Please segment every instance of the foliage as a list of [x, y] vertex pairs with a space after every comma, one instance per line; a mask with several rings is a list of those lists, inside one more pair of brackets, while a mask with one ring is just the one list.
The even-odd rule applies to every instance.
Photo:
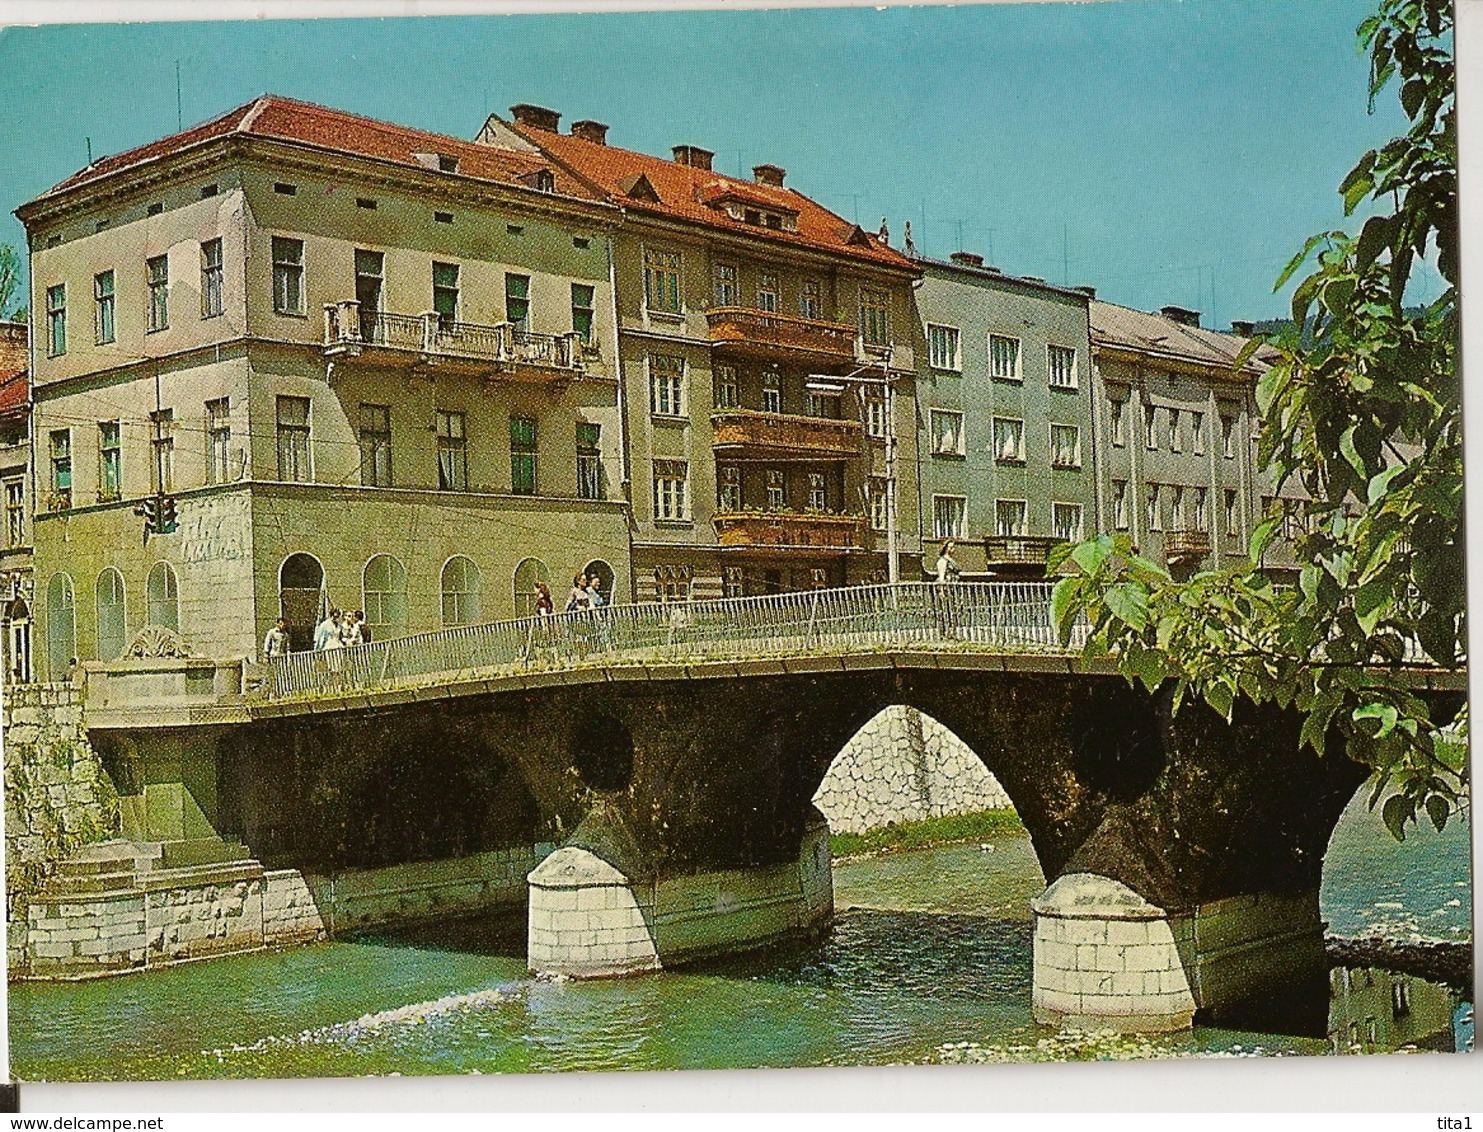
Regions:
[[836, 858], [909, 850], [976, 839], [1008, 831], [1018, 831], [1024, 828], [1012, 808], [938, 817], [916, 821], [896, 823], [862, 833], [841, 832], [830, 834], [831, 855]]
[[[1246, 564], [1178, 580], [1134, 553], [1127, 537], [1103, 537], [1056, 550], [1050, 567], [1067, 572], [1053, 598], [1063, 635], [1080, 612], [1092, 622], [1088, 654], [1116, 656], [1123, 674], [1153, 689], [1171, 679], [1176, 705], [1193, 692], [1228, 718], [1237, 697], [1295, 707], [1306, 715], [1302, 743], [1321, 753], [1335, 745], [1374, 770], [1371, 806], [1388, 793], [1381, 815], [1397, 839], [1422, 811], [1439, 830], [1467, 792], [1464, 715], [1457, 743], [1441, 743], [1427, 704], [1408, 690], [1403, 664], [1416, 644], [1443, 668], [1460, 667], [1465, 639], [1456, 158], [1451, 11], [1449, 0], [1382, 0], [1380, 11], [1359, 26], [1359, 40], [1371, 58], [1370, 104], [1396, 78], [1409, 131], [1363, 156], [1340, 187], [1347, 215], [1370, 210], [1356, 237], [1335, 230], [1313, 236], [1276, 281], [1279, 289], [1307, 263], [1313, 268], [1293, 293], [1291, 328], [1250, 342], [1235, 363], [1262, 368], [1255, 395], [1264, 420], [1257, 461], [1280, 484], [1297, 484], [1305, 497], [1297, 587], [1274, 585], [1259, 569], [1282, 518], [1277, 504], [1254, 529]], [[1434, 263], [1446, 286], [1439, 298], [1418, 302], [1412, 272], [1421, 258]]]
[[6, 318], [12, 302], [17, 296], [24, 294], [25, 284], [25, 275], [23, 261], [13, 246], [4, 243], [0, 248], [0, 319]]

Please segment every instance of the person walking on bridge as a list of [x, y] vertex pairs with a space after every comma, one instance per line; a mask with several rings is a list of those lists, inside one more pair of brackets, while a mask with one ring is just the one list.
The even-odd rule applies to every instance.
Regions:
[[955, 544], [951, 539], [944, 543], [936, 564], [935, 579], [938, 584], [956, 583], [960, 579], [961, 570], [952, 553], [955, 548]]
[[269, 663], [285, 655], [288, 650], [289, 639], [286, 630], [286, 619], [280, 616], [268, 631], [263, 641], [262, 652], [264, 661]]

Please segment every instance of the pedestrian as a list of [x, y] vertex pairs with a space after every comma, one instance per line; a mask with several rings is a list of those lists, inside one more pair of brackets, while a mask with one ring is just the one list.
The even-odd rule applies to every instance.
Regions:
[[554, 613], [554, 604], [552, 595], [548, 586], [544, 582], [536, 581], [535, 586], [535, 595], [534, 612], [539, 617], [549, 616]]
[[339, 609], [331, 609], [325, 619], [316, 626], [313, 642], [313, 651], [322, 653], [329, 645], [332, 639], [335, 643], [335, 647], [339, 647], [339, 627], [342, 614]]
[[565, 608], [565, 612], [573, 612], [590, 607], [590, 597], [588, 593], [585, 575], [579, 572], [573, 578], [568, 601]]
[[340, 637], [343, 647], [353, 647], [363, 643], [363, 639], [361, 624], [354, 613], [346, 615], [342, 620]]
[[359, 644], [372, 644], [372, 632], [366, 620], [366, 616], [363, 610], [356, 610], [353, 615], [356, 625], [356, 630]]
[[270, 662], [285, 655], [288, 651], [289, 639], [286, 630], [286, 619], [280, 616], [268, 631], [263, 641], [262, 651], [264, 662]]
[[954, 583], [959, 580], [961, 570], [952, 553], [955, 548], [955, 544], [951, 539], [944, 543], [936, 564], [936, 583], [941, 584]]
[[595, 609], [602, 607], [605, 603], [601, 590], [601, 579], [597, 574], [588, 575], [585, 591], [588, 597], [589, 607]]

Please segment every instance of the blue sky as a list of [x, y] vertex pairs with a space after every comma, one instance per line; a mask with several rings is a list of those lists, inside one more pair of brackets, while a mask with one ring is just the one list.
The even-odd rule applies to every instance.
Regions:
[[771, 161], [789, 169], [789, 183], [872, 229], [887, 215], [895, 241], [910, 218], [918, 244], [935, 257], [966, 246], [1013, 273], [1097, 287], [1100, 297], [1149, 310], [1172, 302], [1205, 311], [1208, 325], [1285, 313], [1271, 282], [1308, 234], [1343, 223], [1336, 186], [1359, 155], [1404, 127], [1392, 93], [1366, 114], [1366, 65], [1353, 36], [1374, 0], [1121, 0], [1116, 3], [475, 17], [62, 26], [0, 30], [0, 154], [0, 242], [22, 243], [11, 209], [86, 163], [86, 137], [99, 157], [174, 131], [177, 121], [175, 65], [180, 62], [183, 123], [189, 126], [268, 91], [470, 138], [488, 112], [525, 100], [611, 124], [611, 143], [662, 155], [682, 141], [712, 149], [727, 173]]

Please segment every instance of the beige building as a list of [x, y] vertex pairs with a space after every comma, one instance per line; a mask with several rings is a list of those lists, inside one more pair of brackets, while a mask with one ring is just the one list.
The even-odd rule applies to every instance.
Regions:
[[832, 586], [886, 577], [887, 488], [886, 444], [892, 432], [898, 440], [897, 524], [905, 576], [916, 577], [919, 548], [914, 475], [916, 436], [913, 282], [920, 269], [885, 243], [788, 186], [783, 168], [760, 164], [749, 181], [714, 170], [711, 152], [694, 145], [675, 146], [670, 160], [609, 146], [606, 125], [588, 120], [559, 133], [560, 115], [543, 107], [513, 106], [511, 122], [491, 116], [478, 139], [493, 152], [538, 155], [592, 186], [626, 215], [616, 240], [615, 277], [622, 385], [629, 424], [628, 476], [632, 479], [634, 595], [665, 600]]
[[0, 487], [5, 509], [4, 539], [0, 543], [0, 663], [0, 682], [27, 682], [32, 678], [31, 635], [31, 607], [34, 600], [32, 557], [30, 483], [29, 479], [30, 439], [29, 425], [30, 395], [27, 323], [0, 321]]
[[[328, 606], [364, 609], [374, 638], [525, 613], [539, 579], [561, 592], [563, 577], [589, 565], [628, 597], [628, 511], [621, 494], [622, 422], [611, 296], [613, 237], [620, 215], [583, 181], [539, 154], [505, 151], [266, 96], [209, 123], [92, 165], [19, 209], [32, 253], [36, 465], [39, 668], [55, 679], [73, 658], [114, 659], [146, 623], [174, 628], [196, 652], [221, 656], [252, 654], [281, 611], [299, 648]], [[147, 533], [137, 510], [148, 497], [172, 498], [179, 518], [173, 533]]]

